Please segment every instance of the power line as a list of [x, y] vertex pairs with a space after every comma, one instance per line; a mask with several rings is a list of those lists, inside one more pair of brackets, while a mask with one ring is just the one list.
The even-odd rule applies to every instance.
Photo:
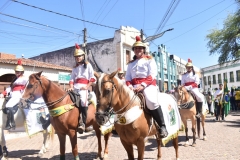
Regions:
[[178, 36], [176, 36], [176, 37], [169, 40], [163, 43], [165, 43], [169, 42], [189, 32], [193, 30], [203, 24], [208, 21], [222, 12], [231, 6], [237, 2], [235, 2], [233, 3], [227, 7], [216, 14], [208, 19], [199, 24], [191, 29], [183, 33]]
[[[82, 17], [84, 21], [85, 18], [84, 11], [83, 3], [82, 0], [79, 0], [81, 9]], [[85, 23], [83, 20], [83, 23], [83, 24], [86, 29]]]
[[82, 21], [87, 23], [91, 23], [92, 24], [97, 25], [108, 28], [115, 29], [115, 30], [118, 29], [118, 28], [105, 25], [96, 23], [94, 22], [89, 21], [78, 18], [63, 14], [49, 10], [45, 9], [35, 6], [30, 5], [25, 3], [14, 0], [11, 1], [18, 3], [19, 3], [26, 6], [31, 7], [42, 10], [48, 12], [52, 13], [66, 17], [73, 19]]
[[0, 9], [0, 11], [2, 11], [8, 7], [10, 5], [11, 1], [12, 0], [7, 0], [6, 3], [4, 3]]

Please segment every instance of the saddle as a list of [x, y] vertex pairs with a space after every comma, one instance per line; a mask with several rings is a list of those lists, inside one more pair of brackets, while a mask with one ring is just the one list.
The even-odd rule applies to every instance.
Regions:
[[141, 107], [145, 113], [149, 114], [150, 115], [151, 115], [149, 110], [146, 105], [146, 102], [145, 97], [142, 92], [138, 92], [140, 93], [137, 93], [138, 98], [140, 99]]
[[[16, 105], [12, 107], [6, 108], [6, 106], [3, 107], [5, 108], [2, 108], [3, 113], [6, 114], [10, 111], [8, 110], [12, 110], [13, 116], [18, 110], [18, 102]], [[6, 104], [10, 99], [11, 97], [5, 97]]]
[[[81, 98], [80, 100], [81, 96], [78, 92], [77, 92], [73, 90], [74, 91], [68, 91], [68, 93], [73, 103], [75, 103], [75, 104], [77, 108], [81, 108]], [[88, 92], [88, 104], [89, 106], [92, 102], [91, 100], [92, 98], [92, 94], [91, 96], [90, 92]]]

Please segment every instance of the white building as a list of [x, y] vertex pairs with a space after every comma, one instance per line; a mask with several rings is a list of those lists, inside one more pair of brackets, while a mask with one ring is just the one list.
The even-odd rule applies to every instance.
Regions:
[[218, 88], [219, 86], [219, 84], [223, 84], [224, 80], [227, 79], [227, 84], [229, 89], [232, 87], [236, 88], [240, 88], [240, 61], [234, 62], [236, 63], [230, 62], [226, 63], [221, 66], [219, 65], [215, 65], [203, 68], [202, 68], [203, 82], [204, 80], [203, 86], [204, 84], [204, 90], [206, 91], [210, 88]]

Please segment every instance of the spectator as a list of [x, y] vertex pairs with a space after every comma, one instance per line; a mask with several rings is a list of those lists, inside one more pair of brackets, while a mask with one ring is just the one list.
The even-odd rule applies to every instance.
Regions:
[[220, 120], [220, 117], [219, 117], [221, 113], [222, 119], [224, 122], [224, 105], [222, 105], [223, 91], [223, 87], [222, 89], [223, 85], [221, 84], [219, 84], [219, 89], [215, 92], [214, 97], [215, 108], [216, 110], [215, 115], [216, 113], [216, 119], [215, 119], [216, 121]]
[[212, 101], [212, 96], [210, 91], [209, 91], [206, 98], [207, 100], [208, 107], [209, 113], [210, 115], [210, 113], [213, 114], [211, 109]]

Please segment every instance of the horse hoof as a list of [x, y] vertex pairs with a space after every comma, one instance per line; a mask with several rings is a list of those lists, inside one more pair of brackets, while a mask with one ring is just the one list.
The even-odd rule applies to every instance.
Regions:
[[203, 140], [206, 141], [207, 141], [207, 137], [203, 137]]
[[104, 160], [108, 160], [108, 154], [104, 154], [103, 159]]
[[184, 144], [184, 147], [188, 147], [190, 145], [188, 144]]
[[196, 143], [195, 143], [191, 145], [193, 146], [191, 147], [196, 147]]
[[43, 153], [40, 153], [36, 156], [40, 158], [43, 157]]

